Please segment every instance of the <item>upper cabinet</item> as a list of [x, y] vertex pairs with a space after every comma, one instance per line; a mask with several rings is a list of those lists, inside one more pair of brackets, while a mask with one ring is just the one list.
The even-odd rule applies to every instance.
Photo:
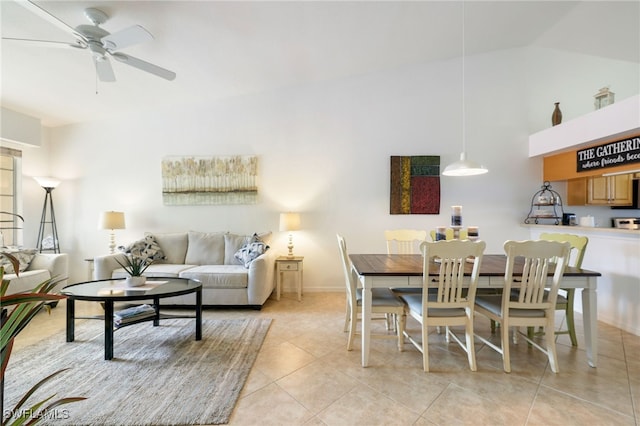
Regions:
[[630, 206], [632, 203], [632, 182], [633, 174], [622, 174], [624, 175], [604, 176], [594, 176], [585, 178], [569, 179], [567, 187], [567, 205], [595, 205], [618, 206]]

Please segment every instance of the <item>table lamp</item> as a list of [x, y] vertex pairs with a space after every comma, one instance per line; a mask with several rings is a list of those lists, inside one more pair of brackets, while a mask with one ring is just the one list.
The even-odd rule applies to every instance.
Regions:
[[115, 251], [115, 238], [114, 229], [125, 229], [125, 220], [123, 212], [111, 211], [101, 212], [98, 227], [99, 225], [99, 229], [106, 229], [110, 230], [110, 254], [113, 254]]
[[289, 213], [280, 213], [280, 221], [279, 230], [285, 232], [289, 232], [288, 245], [288, 258], [294, 258], [293, 250], [292, 231], [300, 230], [300, 215], [297, 213], [287, 212]]

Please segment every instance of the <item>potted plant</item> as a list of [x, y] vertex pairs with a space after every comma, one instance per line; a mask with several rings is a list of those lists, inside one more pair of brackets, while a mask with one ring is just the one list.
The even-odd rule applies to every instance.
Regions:
[[[25, 405], [34, 392], [46, 382], [67, 369], [59, 370], [49, 375], [33, 386], [11, 410], [5, 411], [4, 406], [4, 380], [15, 337], [26, 327], [31, 320], [42, 308], [51, 309], [47, 303], [52, 301], [57, 302], [66, 296], [49, 293], [61, 279], [51, 278], [37, 285], [31, 292], [6, 295], [10, 282], [4, 280], [4, 266], [0, 265], [0, 304], [1, 308], [0, 331], [0, 411], [2, 415], [0, 425], [8, 425], [35, 424], [45, 418], [44, 413], [61, 405], [86, 399], [82, 397], [75, 397], [54, 399], [55, 394], [44, 400], [34, 403], [27, 407]], [[15, 257], [7, 253], [0, 252], [0, 257], [4, 256], [11, 262], [17, 275], [19, 275], [19, 262]]]
[[143, 285], [146, 281], [146, 277], [142, 275], [145, 271], [154, 261], [146, 257], [131, 255], [126, 255], [123, 262], [116, 258], [116, 262], [126, 271], [129, 276], [126, 279], [127, 286], [134, 287]]

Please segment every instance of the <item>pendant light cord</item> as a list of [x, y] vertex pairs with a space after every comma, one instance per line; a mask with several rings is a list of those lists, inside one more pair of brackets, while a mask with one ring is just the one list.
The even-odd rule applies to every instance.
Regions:
[[465, 52], [465, 1], [462, 1], [462, 132], [463, 154], [466, 155], [466, 119], [465, 96]]

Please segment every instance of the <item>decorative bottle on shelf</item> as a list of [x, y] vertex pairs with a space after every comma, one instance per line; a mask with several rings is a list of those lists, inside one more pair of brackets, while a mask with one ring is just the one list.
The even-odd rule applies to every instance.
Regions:
[[559, 102], [557, 102], [556, 101], [554, 110], [552, 114], [552, 125], [555, 126], [561, 123], [562, 121], [562, 113], [559, 107]]

